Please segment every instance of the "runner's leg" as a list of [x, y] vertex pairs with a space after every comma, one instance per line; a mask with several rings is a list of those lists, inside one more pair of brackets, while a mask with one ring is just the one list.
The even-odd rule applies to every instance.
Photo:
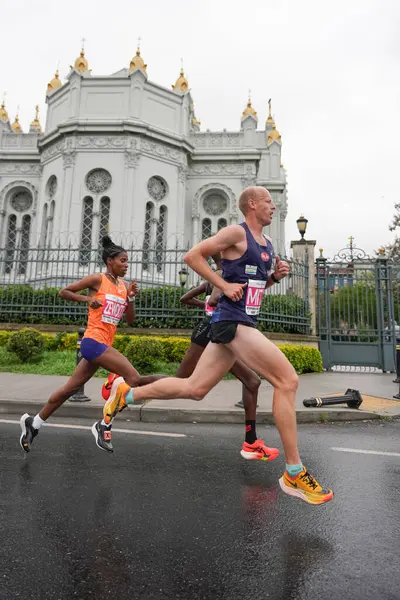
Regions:
[[280, 350], [259, 331], [254, 328], [239, 325], [234, 340], [228, 345], [232, 350], [237, 358], [241, 359], [246, 365], [257, 372], [274, 386], [273, 412], [277, 427], [281, 437], [287, 463], [292, 465], [302, 463], [298, 452], [295, 403], [295, 396], [298, 385], [298, 377], [293, 367]]
[[107, 370], [111, 373], [115, 373], [122, 377], [130, 387], [134, 387], [148, 384], [163, 378], [167, 377], [165, 374], [141, 376], [129, 361], [129, 360], [113, 347], [108, 347], [100, 356], [92, 361], [92, 363]]
[[195, 369], [197, 364], [205, 349], [204, 347], [199, 345], [192, 342], [188, 348], [176, 373], [176, 377], [181, 378], [186, 378], [190, 377]]

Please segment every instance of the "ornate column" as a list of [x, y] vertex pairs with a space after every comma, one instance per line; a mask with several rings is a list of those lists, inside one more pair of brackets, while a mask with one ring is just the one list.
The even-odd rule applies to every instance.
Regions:
[[[73, 182], [74, 170], [76, 159], [76, 151], [72, 149], [67, 149], [62, 153], [64, 174], [63, 189], [62, 198], [63, 198], [60, 228], [57, 234], [58, 239], [61, 244], [67, 244], [68, 234], [71, 230], [71, 219], [73, 191]], [[60, 234], [65, 233], [65, 239], [61, 239]], [[75, 242], [79, 243], [78, 238]]]
[[192, 213], [192, 226], [193, 238], [192, 236], [193, 245], [197, 244], [200, 240], [199, 235], [200, 213]]
[[125, 169], [124, 194], [123, 211], [122, 209], [120, 216], [120, 222], [119, 226], [121, 232], [125, 232], [128, 230], [131, 232], [135, 231], [134, 222], [135, 215], [134, 212], [134, 204], [136, 181], [135, 172], [138, 168], [141, 156], [136, 147], [136, 140], [132, 140], [130, 147], [124, 151]]
[[[178, 202], [176, 220], [176, 233], [180, 235], [183, 238], [185, 237], [185, 208], [186, 188], [188, 169], [185, 164], [179, 164], [178, 167], [178, 176], [179, 184]], [[185, 239], [179, 239], [179, 246], [186, 243]]]

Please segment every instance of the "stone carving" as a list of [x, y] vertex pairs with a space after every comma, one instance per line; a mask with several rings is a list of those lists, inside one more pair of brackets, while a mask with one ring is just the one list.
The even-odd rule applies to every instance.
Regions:
[[45, 149], [42, 153], [42, 159], [44, 162], [53, 157], [61, 153], [64, 147], [64, 142], [57, 142], [57, 143]]
[[157, 176], [152, 176], [148, 181], [147, 188], [150, 195], [154, 200], [159, 201], [163, 200], [167, 193], [167, 184], [162, 178]]
[[214, 146], [219, 146], [223, 145], [223, 135], [221, 134], [215, 134], [211, 135], [211, 145]]
[[203, 204], [205, 212], [210, 215], [216, 216], [222, 214], [226, 210], [228, 203], [227, 198], [220, 194], [210, 194], [204, 199]]
[[124, 154], [125, 160], [125, 164], [127, 168], [131, 168], [135, 169], [138, 167], [140, 159], [140, 153], [135, 150], [125, 150]]
[[240, 134], [232, 133], [230, 134], [226, 134], [225, 138], [228, 145], [231, 146], [239, 146], [240, 144]]
[[240, 133], [229, 133], [225, 132], [221, 133], [214, 133], [200, 132], [202, 133], [193, 134], [190, 139], [194, 146], [199, 147], [204, 147], [208, 145], [213, 147], [236, 146], [240, 146], [241, 137], [242, 137]]
[[75, 166], [76, 155], [76, 151], [72, 150], [67, 150], [63, 152], [63, 163], [64, 169]]
[[49, 179], [47, 185], [47, 192], [50, 199], [54, 198], [55, 195], [57, 190], [57, 179], [55, 175], [52, 175]]
[[218, 193], [218, 191], [222, 192], [229, 200], [229, 205], [230, 211], [233, 215], [237, 215], [237, 204], [235, 196], [231, 188], [225, 185], [218, 182], [210, 183], [203, 186], [195, 193], [192, 204], [192, 217], [196, 217], [200, 212], [200, 203], [201, 199], [205, 197], [208, 192], [214, 192]]
[[13, 209], [19, 212], [22, 212], [27, 210], [32, 206], [33, 200], [31, 193], [27, 190], [21, 190], [23, 191], [18, 191], [11, 197], [10, 203]]
[[205, 134], [198, 134], [194, 136], [193, 136], [192, 140], [194, 145], [197, 147], [202, 147], [206, 146], [206, 143], [207, 139]]
[[31, 198], [33, 201], [33, 210], [32, 214], [35, 214], [37, 206], [37, 189], [30, 183], [24, 180], [17, 180], [10, 183], [6, 186], [0, 191], [0, 210], [6, 210], [6, 201], [11, 195], [13, 190], [15, 189], [15, 192], [24, 192], [30, 194]]
[[178, 166], [179, 178], [180, 182], [184, 184], [185, 182], [186, 184], [188, 173], [188, 168], [184, 165], [180, 165]]
[[78, 136], [76, 142], [77, 148], [126, 148], [128, 145], [128, 138], [124, 136]]
[[193, 165], [191, 168], [191, 174], [200, 175], [243, 175], [243, 168], [242, 163], [224, 163], [216, 164], [208, 163], [210, 164]]
[[86, 185], [89, 190], [93, 193], [103, 193], [108, 190], [112, 182], [112, 178], [110, 173], [104, 169], [100, 168], [91, 171], [86, 178]]
[[153, 156], [155, 155], [175, 162], [180, 160], [181, 156], [181, 152], [173, 148], [170, 148], [164, 145], [153, 142], [145, 141], [141, 142], [141, 150], [145, 153], [149, 154]]
[[243, 188], [244, 189], [247, 187], [252, 186], [256, 184], [256, 168], [254, 164], [246, 164], [245, 167], [244, 171], [244, 175], [241, 179]]
[[22, 163], [20, 164], [4, 164], [0, 169], [0, 174], [6, 174], [11, 173], [25, 175], [40, 175], [42, 171], [42, 167], [39, 163], [37, 164], [30, 164]]

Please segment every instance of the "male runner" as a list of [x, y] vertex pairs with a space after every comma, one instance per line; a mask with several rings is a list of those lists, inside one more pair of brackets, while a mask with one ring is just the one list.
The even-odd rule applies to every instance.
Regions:
[[[271, 241], [263, 236], [263, 228], [271, 223], [275, 208], [269, 193], [264, 187], [248, 187], [241, 193], [238, 206], [246, 218], [244, 223], [223, 228], [214, 236], [197, 244], [185, 255], [185, 262], [202, 277], [221, 290], [223, 294], [213, 315], [211, 330], [211, 343], [207, 346], [192, 375], [188, 379], [168, 378], [140, 387], [130, 388], [120, 376], [114, 381], [109, 399], [104, 406], [104, 417], [110, 419], [127, 405], [150, 399], [190, 398], [199, 401], [219, 382], [232, 366], [236, 359], [242, 360], [247, 366], [261, 375], [274, 386], [273, 412], [283, 445], [286, 461], [286, 469], [279, 481], [282, 491], [312, 504], [320, 504], [333, 499], [333, 491], [323, 488], [302, 464], [298, 450], [296, 424], [295, 397], [298, 384], [298, 377], [293, 367], [280, 350], [259, 331], [255, 327], [265, 288], [278, 283], [289, 271], [289, 265], [277, 257], [274, 273], [270, 274], [273, 250]], [[221, 252], [223, 271], [222, 277], [212, 270], [206, 258]]]

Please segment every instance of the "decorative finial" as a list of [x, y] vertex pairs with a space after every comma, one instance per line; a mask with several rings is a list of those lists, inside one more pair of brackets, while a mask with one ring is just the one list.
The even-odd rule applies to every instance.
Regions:
[[353, 246], [354, 237], [352, 236], [351, 236], [347, 239], [349, 239], [349, 243], [351, 249]]
[[22, 131], [21, 124], [20, 126], [19, 119], [19, 115], [20, 107], [18, 104], [17, 109], [17, 114], [16, 114], [14, 123], [11, 126], [12, 130], [16, 133], [21, 133]]
[[143, 58], [141, 57], [140, 50], [140, 42], [142, 39], [139, 35], [138, 39], [137, 44], [136, 56], [131, 60], [130, 65], [130, 72], [131, 72], [137, 69], [141, 69], [142, 71], [146, 72], [147, 68], [147, 66], [144, 62]]
[[142, 39], [139, 35], [137, 42], [137, 47], [140, 52], [140, 46]]
[[0, 120], [7, 121], [9, 119], [7, 111], [5, 107], [5, 101], [7, 93], [8, 92], [4, 92], [3, 97], [2, 103], [0, 109]]
[[320, 256], [320, 258], [323, 258], [323, 248], [319, 248]]
[[274, 119], [272, 115], [272, 106], [271, 97], [268, 101], [269, 111], [268, 118], [266, 122], [267, 125], [274, 125], [275, 123]]
[[57, 67], [54, 78], [48, 83], [47, 90], [47, 94], [51, 93], [52, 91], [61, 87], [62, 83], [59, 78], [59, 71]]
[[82, 51], [83, 53], [84, 51], [85, 42], [87, 41], [84, 37], [81, 39]]
[[81, 73], [89, 71], [88, 62], [86, 58], [85, 57], [85, 50], [84, 45], [85, 41], [88, 41], [84, 38], [82, 38], [82, 48], [80, 54], [80, 55], [76, 60], [74, 64], [74, 67], [70, 67]]
[[176, 81], [174, 85], [172, 85], [172, 90], [184, 93], [188, 92], [189, 88], [188, 80], [187, 79], [184, 74], [183, 64], [183, 60], [181, 57], [181, 66], [180, 75]]
[[384, 256], [386, 254], [386, 250], [383, 246], [378, 249], [377, 254], [379, 256]]
[[32, 122], [30, 126], [30, 132], [41, 133], [41, 127], [39, 119], [39, 105], [36, 105], [35, 110], [35, 118]]
[[253, 107], [252, 106], [251, 95], [251, 91], [249, 88], [248, 101], [247, 105], [246, 107], [242, 114], [242, 122], [247, 116], [251, 115], [253, 118], [257, 119], [257, 113]]

